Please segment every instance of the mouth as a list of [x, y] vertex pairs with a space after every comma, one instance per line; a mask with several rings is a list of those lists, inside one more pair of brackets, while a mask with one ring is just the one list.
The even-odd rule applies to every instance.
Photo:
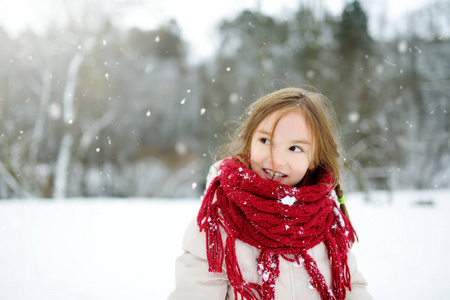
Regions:
[[273, 172], [272, 170], [267, 169], [263, 169], [263, 170], [270, 178], [275, 179], [281, 179], [287, 177], [287, 175], [277, 172]]

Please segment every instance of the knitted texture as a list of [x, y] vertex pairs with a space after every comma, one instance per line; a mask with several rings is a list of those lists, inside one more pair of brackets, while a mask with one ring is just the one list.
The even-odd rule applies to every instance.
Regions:
[[[350, 223], [337, 207], [331, 172], [324, 171], [315, 185], [296, 188], [263, 179], [253, 171], [248, 169], [234, 159], [225, 159], [219, 169], [219, 175], [212, 181], [205, 194], [197, 219], [200, 230], [206, 232], [206, 250], [210, 272], [220, 273], [224, 262], [229, 281], [234, 290], [236, 299], [238, 292], [244, 299], [255, 300], [259, 299], [270, 300], [275, 299], [275, 283], [279, 273], [279, 262], [280, 256], [305, 267], [310, 277], [310, 283], [319, 292], [321, 299], [345, 299], [346, 289], [351, 290], [350, 272], [347, 263], [347, 256], [350, 244], [355, 241], [356, 235]], [[236, 238], [261, 250], [258, 263], [258, 270], [262, 278], [262, 285], [244, 281], [236, 256], [235, 243]], [[328, 287], [313, 258], [306, 251], [322, 242], [325, 244], [331, 261], [332, 287]], [[225, 245], [223, 245], [220, 226], [227, 235]]]

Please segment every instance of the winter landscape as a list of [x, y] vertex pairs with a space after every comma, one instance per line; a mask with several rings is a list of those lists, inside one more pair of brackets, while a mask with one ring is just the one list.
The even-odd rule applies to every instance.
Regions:
[[[0, 296], [1, 300], [51, 300], [62, 299], [73, 300], [166, 299], [174, 286], [174, 261], [181, 252], [181, 241], [186, 225], [195, 215], [200, 203], [200, 199], [98, 199], [4, 201], [0, 202]], [[450, 261], [446, 258], [450, 243], [450, 236], [447, 231], [450, 226], [450, 190], [395, 191], [390, 204], [388, 195], [383, 192], [371, 193], [373, 204], [364, 204], [364, 194], [352, 194], [348, 196], [348, 207], [360, 240], [353, 249], [357, 256], [360, 270], [369, 282], [369, 289], [375, 299], [442, 300], [450, 298], [450, 287], [447, 283]]]
[[450, 299], [448, 251], [450, 247], [450, 120], [450, 2], [438, 0], [395, 1], [322, 0], [239, 1], [177, 0], [157, 1], [109, 0], [18, 0], [3, 2], [0, 11], [0, 211], [0, 300], [79, 300], [166, 299], [175, 285], [174, 262], [181, 252], [181, 242], [187, 223], [196, 216], [208, 169], [225, 137], [250, 103], [274, 90], [288, 86], [313, 86], [332, 101], [342, 130], [338, 137], [345, 146], [344, 162], [348, 209], [360, 241], [354, 245], [360, 270], [369, 283], [369, 290], [376, 299]]

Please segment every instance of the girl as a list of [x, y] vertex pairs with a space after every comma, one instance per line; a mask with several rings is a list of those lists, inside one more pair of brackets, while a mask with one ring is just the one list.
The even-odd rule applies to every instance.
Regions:
[[189, 225], [183, 241], [184, 253], [176, 260], [176, 287], [168, 299], [200, 300], [251, 299], [372, 299], [366, 289], [366, 282], [357, 270], [355, 258], [349, 250], [356, 237], [355, 233], [342, 205], [342, 211], [338, 209], [336, 202], [343, 202], [342, 192], [339, 187], [340, 178], [339, 149], [334, 113], [328, 100], [320, 94], [297, 88], [287, 88], [272, 93], [258, 100], [249, 107], [241, 124], [231, 141], [224, 149], [224, 159], [213, 165], [207, 179], [207, 188], [197, 219]]

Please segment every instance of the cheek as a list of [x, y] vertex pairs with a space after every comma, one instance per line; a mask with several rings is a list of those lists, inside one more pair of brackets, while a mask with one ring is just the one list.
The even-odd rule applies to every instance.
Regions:
[[252, 147], [250, 151], [250, 161], [252, 169], [256, 166], [260, 164], [262, 162], [264, 154], [262, 150], [264, 150], [256, 143], [252, 143]]
[[302, 157], [301, 156], [297, 156], [295, 160], [292, 160], [292, 167], [293, 165], [297, 172], [298, 173], [304, 173], [309, 169], [311, 168], [311, 163], [310, 165], [309, 159], [306, 158], [306, 156]]

